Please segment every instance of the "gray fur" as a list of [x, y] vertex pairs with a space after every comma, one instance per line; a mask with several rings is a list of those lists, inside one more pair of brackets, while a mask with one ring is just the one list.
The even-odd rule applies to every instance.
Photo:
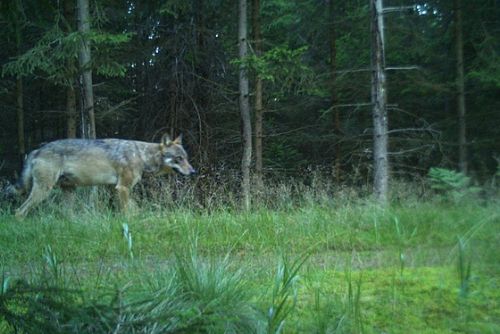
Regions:
[[122, 209], [126, 211], [129, 203], [129, 192], [142, 178], [143, 173], [163, 174], [174, 170], [184, 175], [191, 175], [194, 171], [187, 159], [187, 155], [182, 145], [181, 137], [171, 141], [168, 135], [164, 135], [160, 143], [151, 143], [139, 141], [116, 139], [99, 139], [95, 140], [75, 139], [65, 139], [51, 142], [30, 153], [26, 159], [21, 177], [11, 191], [19, 193], [30, 192], [28, 198], [16, 212], [16, 216], [21, 218], [25, 216], [32, 207], [44, 200], [55, 185], [59, 185], [68, 188], [79, 186], [114, 185], [117, 191]]

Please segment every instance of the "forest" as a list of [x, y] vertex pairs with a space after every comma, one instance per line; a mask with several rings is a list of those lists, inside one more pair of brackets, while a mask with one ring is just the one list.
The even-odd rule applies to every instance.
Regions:
[[[0, 333], [496, 333], [500, 331], [500, 261], [496, 255], [500, 242], [500, 5], [497, 0], [53, 0], [0, 0]], [[158, 177], [147, 175], [132, 189], [132, 212], [121, 212], [112, 187], [82, 187], [70, 194], [57, 187], [45, 201], [21, 220], [13, 216], [27, 196], [11, 198], [8, 191], [20, 176], [27, 154], [53, 141], [68, 138], [98, 139], [113, 138], [159, 143], [166, 134], [180, 139], [197, 174], [185, 177], [174, 173]]]
[[[338, 182], [356, 182], [352, 178], [370, 179], [373, 143], [370, 66], [370, 10], [368, 1], [263, 1], [257, 14], [248, 13], [248, 56], [238, 61], [238, 9], [235, 1], [103, 1], [90, 2], [92, 20], [89, 34], [96, 134], [100, 138], [112, 137], [156, 141], [162, 132], [183, 133], [194, 165], [202, 170], [239, 169], [242, 149], [238, 97], [238, 70], [243, 61], [251, 81], [250, 101], [254, 118], [261, 109], [260, 133], [254, 120], [254, 138], [260, 136], [262, 144], [262, 173], [271, 177], [275, 174], [303, 175], [303, 169], [323, 167], [332, 170]], [[458, 113], [456, 20], [453, 1], [385, 1], [384, 6], [398, 9], [384, 15], [390, 167], [394, 177], [413, 179], [426, 174], [430, 167], [459, 168], [459, 123], [464, 122], [466, 132], [464, 143], [467, 152], [463, 158], [469, 172], [481, 178], [494, 174], [498, 165], [495, 156], [499, 151], [499, 116], [498, 2], [486, 1], [462, 1], [461, 46], [466, 111], [460, 120]], [[66, 137], [88, 137], [88, 116], [85, 111], [78, 59], [81, 37], [77, 27], [74, 1], [2, 1], [2, 47], [0, 51], [2, 74], [0, 97], [2, 175], [12, 177], [12, 171], [20, 169], [23, 155], [45, 142]], [[257, 79], [260, 83], [260, 105], [255, 104]]]

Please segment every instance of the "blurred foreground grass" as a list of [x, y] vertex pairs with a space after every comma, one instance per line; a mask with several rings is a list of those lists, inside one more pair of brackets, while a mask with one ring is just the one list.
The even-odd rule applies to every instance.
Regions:
[[[3, 275], [2, 296], [0, 300], [0, 331], [29, 333], [37, 329], [49, 330], [41, 325], [57, 315], [59, 327], [50, 327], [50, 331], [62, 332], [127, 333], [210, 332], [325, 333], [500, 333], [500, 263], [498, 253], [500, 242], [500, 209], [496, 202], [447, 203], [442, 201], [406, 199], [382, 209], [367, 200], [355, 199], [309, 201], [244, 212], [230, 206], [219, 206], [208, 210], [180, 207], [164, 210], [141, 204], [133, 215], [126, 217], [107, 208], [87, 207], [85, 202], [61, 205], [57, 198], [21, 222], [15, 220], [7, 207], [0, 212], [0, 264]], [[37, 306], [37, 296], [43, 296], [56, 306], [50, 312]]]

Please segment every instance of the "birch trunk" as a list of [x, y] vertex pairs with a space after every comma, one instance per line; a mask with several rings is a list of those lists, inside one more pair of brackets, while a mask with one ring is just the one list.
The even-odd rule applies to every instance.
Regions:
[[[252, 136], [249, 99], [249, 81], [246, 66], [241, 63], [239, 71], [239, 105], [242, 121], [242, 141], [243, 145], [242, 164], [242, 183], [243, 205], [246, 210], [250, 209], [251, 205], [250, 186], [250, 168], [252, 152]], [[243, 61], [247, 56], [248, 51], [247, 44], [247, 4], [246, 0], [239, 0], [239, 27], [238, 31], [239, 45], [239, 58]]]
[[88, 119], [88, 128], [86, 132], [88, 133], [88, 138], [95, 139], [96, 137], [96, 131], [94, 109], [94, 102], [92, 82], [91, 55], [88, 38], [88, 34], [90, 31], [90, 25], [89, 4], [88, 0], [77, 0], [78, 10], [78, 29], [82, 36], [82, 42], [79, 54], [79, 62], [82, 73], [83, 97], [83, 103], [84, 113]]
[[372, 66], [372, 87], [373, 123], [374, 127], [373, 132], [373, 138], [374, 144], [373, 148], [374, 170], [374, 193], [377, 200], [382, 204], [386, 204], [388, 197], [389, 170], [388, 155], [388, 124], [386, 104], [387, 98], [385, 64], [384, 39], [383, 7], [382, 0], [371, 0], [371, 32], [372, 38], [371, 42], [372, 46], [371, 58]]

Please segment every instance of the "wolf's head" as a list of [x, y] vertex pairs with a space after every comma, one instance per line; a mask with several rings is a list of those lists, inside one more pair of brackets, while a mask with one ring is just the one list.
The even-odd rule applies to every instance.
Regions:
[[182, 135], [178, 136], [175, 140], [171, 140], [169, 135], [165, 134], [162, 138], [160, 145], [161, 152], [163, 169], [172, 169], [184, 175], [190, 175], [195, 173], [195, 171], [188, 161], [188, 157], [186, 152], [182, 146]]

